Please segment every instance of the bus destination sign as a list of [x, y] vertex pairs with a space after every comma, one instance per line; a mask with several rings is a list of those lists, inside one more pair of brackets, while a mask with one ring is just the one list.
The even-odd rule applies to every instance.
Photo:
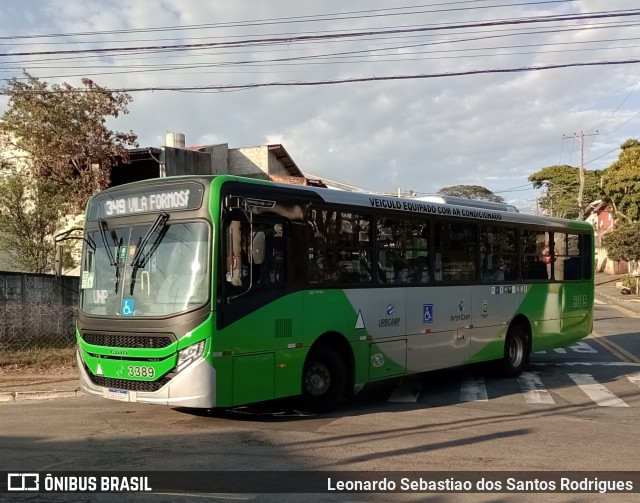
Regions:
[[130, 191], [111, 194], [105, 193], [96, 197], [90, 209], [90, 218], [94, 219], [126, 216], [134, 214], [179, 211], [196, 209], [201, 206], [203, 195], [203, 187], [198, 184], [191, 183], [187, 184], [180, 184], [163, 187], [146, 188], [135, 192]]

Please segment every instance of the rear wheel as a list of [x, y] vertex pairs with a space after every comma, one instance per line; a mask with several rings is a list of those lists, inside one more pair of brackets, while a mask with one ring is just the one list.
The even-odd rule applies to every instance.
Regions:
[[509, 330], [505, 343], [504, 354], [502, 362], [502, 369], [504, 374], [508, 376], [518, 376], [524, 369], [528, 362], [528, 336], [526, 331], [522, 325], [518, 324], [512, 326]]
[[332, 349], [323, 346], [313, 350], [308, 357], [303, 370], [302, 381], [302, 409], [308, 412], [325, 412], [335, 408], [345, 394], [347, 378], [347, 372], [343, 361], [337, 353]]

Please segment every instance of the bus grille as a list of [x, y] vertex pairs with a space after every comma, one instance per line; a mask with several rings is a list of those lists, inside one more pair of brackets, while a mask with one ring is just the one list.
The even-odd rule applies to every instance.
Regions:
[[170, 378], [164, 377], [156, 381], [138, 381], [103, 377], [93, 375], [89, 372], [90, 379], [95, 384], [102, 387], [125, 390], [144, 392], [154, 392], [158, 390], [170, 381]]
[[112, 347], [133, 348], [163, 348], [169, 346], [172, 342], [172, 338], [167, 336], [126, 335], [87, 333], [83, 333], [82, 337], [84, 341], [92, 345]]

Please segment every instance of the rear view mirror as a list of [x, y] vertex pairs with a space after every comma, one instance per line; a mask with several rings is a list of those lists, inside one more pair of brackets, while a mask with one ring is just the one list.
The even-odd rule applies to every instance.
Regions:
[[265, 256], [265, 233], [261, 231], [254, 233], [252, 241], [252, 251], [251, 249], [253, 263], [259, 265], [263, 263]]

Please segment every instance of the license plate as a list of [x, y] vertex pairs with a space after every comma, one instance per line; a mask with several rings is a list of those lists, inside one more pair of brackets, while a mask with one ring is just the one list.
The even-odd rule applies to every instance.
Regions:
[[135, 401], [135, 399], [130, 392], [126, 390], [110, 389], [105, 389], [103, 393], [105, 398], [113, 400], [122, 401], [126, 402]]

